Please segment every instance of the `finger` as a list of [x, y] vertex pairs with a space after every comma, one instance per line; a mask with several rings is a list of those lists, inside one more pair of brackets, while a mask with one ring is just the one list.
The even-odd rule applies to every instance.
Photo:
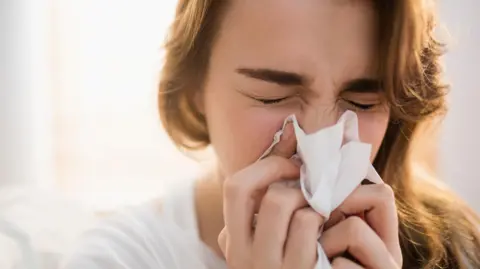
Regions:
[[275, 182], [292, 179], [298, 179], [300, 174], [299, 167], [289, 160], [278, 156], [272, 156], [259, 161], [239, 172], [232, 177], [225, 180], [224, 185], [224, 208], [225, 224], [229, 236], [232, 242], [239, 245], [240, 248], [244, 248], [250, 245], [253, 239], [252, 228], [253, 217], [256, 206], [256, 201], [260, 195], [265, 193], [267, 187]]
[[280, 139], [280, 142], [273, 148], [271, 153], [268, 155], [270, 156], [274, 155], [279, 156], [286, 158], [289, 158], [296, 153], [296, 146], [297, 144], [293, 126], [292, 122], [288, 122], [285, 126], [283, 133]]
[[325, 231], [334, 226], [345, 219], [346, 218], [345, 214], [341, 211], [337, 209], [332, 212], [329, 219], [328, 220], [325, 224], [324, 227], [324, 231]]
[[372, 185], [359, 186], [337, 209], [346, 215], [355, 215], [360, 216], [364, 214], [363, 218], [367, 223], [378, 235], [384, 243], [388, 250], [399, 264], [402, 262], [401, 248], [400, 248], [398, 228], [398, 219], [393, 190], [387, 184], [376, 184]]
[[335, 258], [332, 263], [332, 268], [335, 269], [362, 269], [363, 267], [350, 260], [345, 258], [339, 257], [340, 258]]
[[256, 260], [264, 262], [266, 264], [261, 264], [260, 268], [278, 268], [282, 265], [284, 247], [291, 219], [295, 211], [308, 205], [300, 189], [287, 187], [285, 184], [272, 184], [269, 188], [262, 200], [257, 218], [257, 226], [255, 227], [253, 248], [253, 252]]
[[[273, 156], [283, 157], [284, 158], [289, 159], [295, 164], [300, 167], [301, 166], [301, 162], [298, 157], [294, 158], [296, 151], [296, 144], [297, 146], [293, 125], [291, 122], [287, 122], [283, 128], [283, 132], [278, 143], [274, 145], [270, 152], [262, 159]], [[255, 212], [258, 212], [260, 204], [260, 202], [263, 197], [265, 193], [260, 192], [256, 200], [256, 205]]]
[[251, 264], [252, 260], [250, 256], [248, 251], [232, 251], [230, 244], [229, 236], [227, 231], [225, 227], [224, 227], [217, 238], [220, 249], [228, 265], [234, 268], [251, 268]]
[[374, 269], [379, 268], [398, 268], [398, 266], [380, 238], [364, 221], [357, 217], [349, 217], [324, 233], [320, 238], [320, 242], [326, 255], [330, 258], [335, 257], [347, 252], [360, 262], [365, 267]]
[[[297, 156], [297, 158], [293, 158], [296, 152], [296, 146], [297, 144], [293, 125], [291, 122], [287, 122], [283, 128], [283, 132], [280, 138], [280, 140], [272, 149], [263, 159], [273, 156], [283, 157], [284, 158], [289, 159], [295, 164], [300, 167], [302, 163], [301, 162]], [[255, 212], [258, 212], [261, 200], [264, 194], [260, 192], [256, 200]]]
[[285, 268], [313, 268], [317, 260], [317, 250], [318, 242], [317, 240], [320, 227], [324, 224], [324, 219], [321, 215], [309, 207], [300, 209], [295, 212], [288, 232], [288, 236], [285, 249], [285, 257], [284, 262]]

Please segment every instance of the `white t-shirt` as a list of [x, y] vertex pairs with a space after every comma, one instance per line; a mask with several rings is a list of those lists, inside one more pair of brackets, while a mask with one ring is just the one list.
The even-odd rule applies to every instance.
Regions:
[[80, 243], [73, 253], [69, 255], [62, 267], [64, 269], [188, 269], [194, 268], [203, 269], [226, 269], [227, 267], [223, 259], [219, 257], [200, 240], [195, 211], [193, 181], [189, 183], [163, 198], [161, 207], [150, 204], [128, 209], [105, 221], [94, 229], [87, 231]]

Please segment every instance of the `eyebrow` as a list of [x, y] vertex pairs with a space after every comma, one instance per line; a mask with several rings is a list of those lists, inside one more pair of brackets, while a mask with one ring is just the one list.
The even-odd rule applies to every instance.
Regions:
[[236, 71], [240, 74], [252, 78], [260, 80], [271, 83], [274, 83], [283, 86], [305, 86], [307, 80], [306, 77], [297, 73], [283, 71], [270, 69], [266, 69], [262, 68], [260, 69], [242, 68], [238, 68]]
[[[250, 78], [261, 80], [266, 82], [273, 83], [283, 86], [306, 86], [306, 82], [309, 80], [304, 76], [298, 73], [262, 68], [257, 69], [247, 68], [238, 68], [236, 71], [241, 74]], [[342, 89], [343, 92], [362, 93], [376, 93], [381, 92], [383, 88], [380, 80], [369, 78], [358, 78], [347, 82]]]
[[360, 93], [378, 93], [382, 91], [383, 89], [381, 81], [380, 81], [376, 79], [366, 78], [358, 78], [360, 79], [355, 79], [347, 82], [343, 88], [342, 90], [343, 92]]

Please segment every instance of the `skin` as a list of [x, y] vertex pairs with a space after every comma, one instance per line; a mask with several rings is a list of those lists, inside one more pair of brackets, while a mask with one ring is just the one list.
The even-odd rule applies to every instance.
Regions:
[[[196, 184], [196, 206], [200, 232], [203, 241], [226, 258], [229, 268], [313, 268], [316, 260], [317, 233], [324, 221], [321, 216], [308, 207], [299, 190], [276, 184], [269, 186], [278, 181], [299, 178], [299, 166], [288, 158], [294, 154], [296, 141], [290, 126], [270, 157], [256, 161], [271, 143], [274, 133], [279, 130], [288, 115], [295, 114], [305, 132], [310, 133], [335, 123], [345, 110], [353, 110], [358, 114], [361, 141], [372, 144], [372, 162], [379, 149], [387, 127], [389, 115], [381, 90], [376, 83], [375, 54], [376, 22], [375, 11], [368, 1], [290, 0], [233, 0], [222, 23], [218, 37], [212, 51], [206, 84], [199, 98], [199, 104], [207, 120], [212, 145], [218, 158], [218, 174]], [[335, 268], [400, 268], [402, 261], [398, 239], [398, 223], [393, 192], [386, 184], [359, 186], [350, 197], [333, 213], [320, 242]], [[340, 256], [347, 251], [358, 261], [354, 262]], [[258, 213], [256, 229], [251, 230], [254, 213]]]

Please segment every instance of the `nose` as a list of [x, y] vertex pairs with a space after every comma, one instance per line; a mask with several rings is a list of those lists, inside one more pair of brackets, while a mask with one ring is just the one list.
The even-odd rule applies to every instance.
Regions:
[[335, 125], [341, 115], [340, 109], [335, 105], [315, 105], [317, 106], [307, 108], [304, 110], [300, 117], [297, 117], [300, 126], [306, 134], [310, 134], [315, 132], [321, 129]]

